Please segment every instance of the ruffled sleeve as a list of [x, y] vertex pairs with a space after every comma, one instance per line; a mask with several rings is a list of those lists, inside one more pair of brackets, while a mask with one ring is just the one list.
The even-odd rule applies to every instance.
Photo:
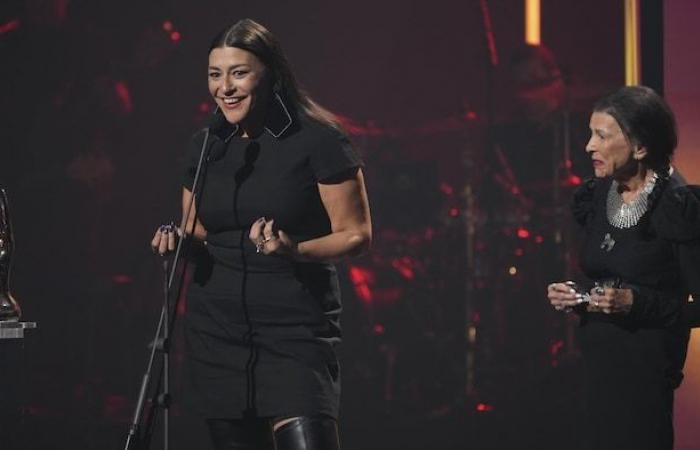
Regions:
[[693, 297], [695, 301], [687, 305], [684, 312], [684, 316], [691, 326], [700, 326], [700, 186], [681, 186], [672, 188], [662, 197], [652, 218], [652, 224], [657, 234], [662, 238], [674, 243], [682, 274], [687, 290]]
[[672, 188], [661, 198], [656, 211], [653, 216], [652, 221], [654, 228], [660, 237], [675, 242], [686, 242], [696, 240], [700, 240], [700, 186], [681, 186]]
[[571, 207], [574, 218], [579, 225], [585, 225], [589, 223], [594, 214], [595, 206], [595, 202], [601, 181], [599, 178], [588, 178], [582, 185], [578, 187], [574, 193]]

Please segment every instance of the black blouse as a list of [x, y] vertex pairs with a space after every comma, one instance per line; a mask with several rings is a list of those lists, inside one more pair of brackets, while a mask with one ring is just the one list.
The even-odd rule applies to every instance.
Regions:
[[[337, 415], [339, 386], [338, 369], [333, 347], [340, 339], [341, 300], [336, 270], [332, 264], [296, 262], [281, 256], [258, 253], [248, 237], [251, 224], [261, 217], [275, 220], [275, 226], [298, 242], [324, 236], [331, 232], [330, 220], [321, 200], [318, 185], [362, 165], [360, 160], [343, 133], [311, 120], [298, 119], [282, 136], [276, 137], [267, 131], [255, 138], [243, 138], [232, 127], [224, 128], [211, 135], [210, 160], [197, 198], [198, 216], [207, 233], [207, 247], [195, 257], [195, 271], [187, 292], [186, 337], [191, 380], [189, 403], [207, 417], [275, 416], [317, 414]], [[204, 133], [200, 132], [193, 137], [183, 185], [191, 190]]]
[[[636, 226], [626, 229], [619, 229], [609, 224], [606, 211], [606, 199], [611, 183], [611, 179], [590, 179], [575, 192], [573, 207], [575, 219], [585, 227], [586, 238], [582, 249], [581, 264], [584, 273], [593, 280], [617, 280], [618, 284], [632, 288], [634, 295], [632, 310], [623, 320], [628, 324], [641, 327], [662, 327], [674, 325], [682, 318], [692, 323], [699, 321], [694, 305], [685, 304], [689, 294], [700, 300], [700, 217], [700, 187], [684, 185], [677, 176], [659, 180], [650, 197], [649, 210]], [[603, 244], [607, 234], [614, 242], [612, 248]]]
[[607, 215], [606, 202], [611, 179], [592, 179], [581, 186], [575, 194], [573, 207], [576, 220], [585, 228], [580, 257], [581, 268], [592, 281], [611, 282], [614, 286], [633, 290], [633, 304], [628, 314], [589, 312], [583, 306], [576, 309], [582, 319], [577, 334], [583, 360], [584, 390], [587, 415], [585, 439], [590, 442], [587, 448], [605, 450], [646, 450], [671, 449], [673, 440], [673, 391], [681, 382], [691, 325], [699, 320], [687, 298], [690, 293], [700, 301], [700, 195], [700, 189], [684, 185], [677, 177], [665, 177], [658, 180], [648, 199], [648, 210], [636, 225], [626, 229], [619, 229], [610, 224]]

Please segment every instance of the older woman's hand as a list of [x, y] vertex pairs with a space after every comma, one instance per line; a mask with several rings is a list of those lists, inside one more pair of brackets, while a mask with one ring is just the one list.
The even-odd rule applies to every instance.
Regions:
[[251, 227], [249, 235], [249, 239], [255, 244], [257, 252], [267, 255], [276, 254], [294, 258], [298, 258], [297, 244], [282, 230], [275, 229], [274, 224], [274, 219], [270, 220], [263, 218], [259, 218]]
[[617, 313], [626, 314], [631, 310], [633, 299], [633, 292], [629, 289], [620, 289], [596, 287], [591, 290], [591, 295], [590, 302], [587, 309], [592, 312], [602, 312], [606, 314]]
[[550, 304], [557, 310], [562, 311], [569, 311], [581, 302], [577, 298], [576, 290], [574, 289], [563, 282], [558, 282], [556, 283], [552, 283], [548, 285], [547, 294]]

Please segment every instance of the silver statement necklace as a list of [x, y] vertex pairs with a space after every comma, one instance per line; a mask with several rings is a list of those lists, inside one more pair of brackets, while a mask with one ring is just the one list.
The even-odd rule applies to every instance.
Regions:
[[619, 190], [619, 185], [617, 181], [613, 180], [608, 193], [607, 200], [607, 217], [610, 224], [617, 228], [623, 229], [630, 228], [636, 225], [648, 209], [648, 197], [654, 188], [658, 179], [658, 175], [655, 173], [648, 179], [635, 199], [629, 203], [625, 203]]

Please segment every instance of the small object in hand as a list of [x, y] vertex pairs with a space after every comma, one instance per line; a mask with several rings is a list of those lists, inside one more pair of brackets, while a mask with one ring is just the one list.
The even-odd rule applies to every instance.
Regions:
[[590, 294], [581, 289], [578, 284], [573, 281], [568, 281], [564, 283], [564, 284], [574, 290], [576, 295], [577, 304], [586, 303], [590, 302]]
[[257, 241], [256, 246], [256, 253], [260, 253], [263, 251], [264, 245], [266, 241], [263, 239], [261, 239]]
[[616, 242], [612, 237], [610, 233], [606, 233], [605, 237], [604, 235], [604, 239], [601, 243], [600, 246], [601, 249], [607, 251], [605, 252], [610, 252], [613, 248]]

